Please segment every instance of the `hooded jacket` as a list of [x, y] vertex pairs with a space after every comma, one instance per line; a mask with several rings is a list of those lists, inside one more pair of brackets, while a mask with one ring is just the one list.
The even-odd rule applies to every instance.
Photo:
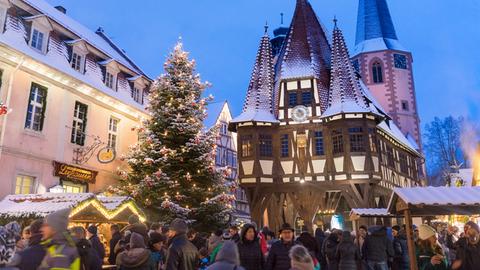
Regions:
[[380, 227], [373, 230], [373, 232], [365, 238], [365, 241], [363, 245], [363, 250], [362, 254], [363, 254], [365, 260], [369, 261], [378, 262], [386, 262], [389, 257], [393, 257], [394, 255], [392, 242], [388, 239], [386, 227]]
[[173, 239], [172, 237], [171, 243], [168, 249], [166, 261], [166, 269], [171, 270], [195, 270], [199, 259], [198, 249], [188, 240], [187, 235], [183, 233], [176, 235]]
[[[240, 240], [238, 244], [238, 248], [240, 261], [240, 265], [244, 267], [247, 270], [263, 270], [264, 268], [265, 260], [263, 254], [258, 237], [257, 238], [257, 233], [254, 226], [250, 224], [247, 224], [243, 226], [241, 233]], [[254, 240], [250, 241], [246, 239], [246, 234], [249, 229], [253, 229], [255, 237]]]
[[130, 241], [130, 249], [122, 252], [117, 256], [116, 262], [118, 269], [123, 270], [155, 270], [155, 263], [151, 255], [151, 253], [145, 246], [144, 242], [144, 238], [139, 234], [135, 232], [131, 234]]
[[236, 244], [232, 241], [225, 241], [216, 258], [216, 262], [206, 269], [209, 270], [244, 270], [246, 269], [240, 266], [239, 267], [240, 263], [239, 256]]

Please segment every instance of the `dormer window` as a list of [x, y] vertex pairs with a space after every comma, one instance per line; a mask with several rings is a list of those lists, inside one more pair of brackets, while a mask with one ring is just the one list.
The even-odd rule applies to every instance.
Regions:
[[76, 52], [73, 52], [72, 56], [71, 65], [74, 70], [81, 72], [83, 72], [83, 59], [82, 55]]
[[33, 29], [31, 39], [31, 47], [43, 52], [44, 44], [44, 37], [45, 37], [44, 33], [36, 29]]
[[105, 80], [104, 82], [107, 87], [112, 89], [115, 90], [114, 85], [114, 83], [115, 79], [113, 74], [108, 71], [107, 70], [105, 76]]
[[138, 103], [143, 104], [143, 95], [142, 90], [136, 87], [133, 87], [132, 92], [132, 98]]

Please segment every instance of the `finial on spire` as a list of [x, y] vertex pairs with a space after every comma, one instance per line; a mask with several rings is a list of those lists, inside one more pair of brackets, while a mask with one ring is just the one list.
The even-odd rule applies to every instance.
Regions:
[[333, 20], [334, 24], [334, 28], [337, 28], [337, 24], [338, 20], [337, 21], [336, 15], [334, 15], [334, 19]]
[[281, 25], [285, 24], [284, 23], [284, 13], [282, 13], [284, 12], [280, 13], [281, 17]]
[[268, 27], [268, 22], [267, 20], [264, 27], [265, 29], [265, 34], [267, 34], [269, 26]]

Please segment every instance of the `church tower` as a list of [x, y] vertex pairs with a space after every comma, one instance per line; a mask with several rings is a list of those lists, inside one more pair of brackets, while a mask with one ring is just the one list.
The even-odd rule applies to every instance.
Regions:
[[417, 149], [421, 149], [421, 141], [420, 124], [416, 99], [412, 65], [413, 61], [412, 54], [400, 44], [389, 11], [386, 0], [359, 0], [355, 48], [352, 59], [355, 67], [360, 74], [363, 80], [385, 111], [399, 127], [411, 143], [415, 145]]

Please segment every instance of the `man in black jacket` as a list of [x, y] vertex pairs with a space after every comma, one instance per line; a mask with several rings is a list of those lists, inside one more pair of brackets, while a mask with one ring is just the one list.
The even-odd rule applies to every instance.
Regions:
[[375, 269], [388, 270], [388, 265], [387, 263], [389, 258], [394, 256], [392, 241], [389, 240], [387, 236], [387, 231], [386, 227], [382, 226], [383, 227], [376, 227], [372, 228], [372, 233], [367, 236], [364, 243], [362, 253], [368, 265], [369, 269]]
[[121, 235], [119, 226], [116, 224], [112, 224], [110, 227], [111, 235], [111, 239], [109, 243], [110, 249], [108, 260], [109, 264], [111, 265], [115, 265], [116, 261], [115, 247], [120, 240], [122, 239], [122, 235]]
[[71, 229], [73, 239], [74, 239], [80, 258], [80, 270], [102, 270], [102, 261], [95, 250], [92, 247], [90, 243], [86, 238], [86, 233], [84, 227], [78, 226]]
[[271, 248], [269, 252], [266, 264], [266, 270], [289, 270], [291, 267], [289, 255], [290, 250], [294, 244], [293, 240], [294, 238], [294, 230], [288, 223], [284, 223], [279, 231], [280, 235], [280, 240], [272, 244]]
[[199, 257], [197, 248], [189, 241], [186, 235], [188, 228], [188, 226], [185, 220], [177, 218], [171, 222], [168, 234], [170, 241], [170, 245], [168, 249], [166, 261], [166, 269], [171, 270], [195, 270], [197, 265], [199, 261]]
[[87, 236], [93, 250], [96, 251], [98, 256], [102, 261], [102, 263], [105, 256], [105, 248], [103, 244], [100, 240], [97, 234], [97, 227], [93, 225], [92, 225], [88, 227], [87, 232]]

